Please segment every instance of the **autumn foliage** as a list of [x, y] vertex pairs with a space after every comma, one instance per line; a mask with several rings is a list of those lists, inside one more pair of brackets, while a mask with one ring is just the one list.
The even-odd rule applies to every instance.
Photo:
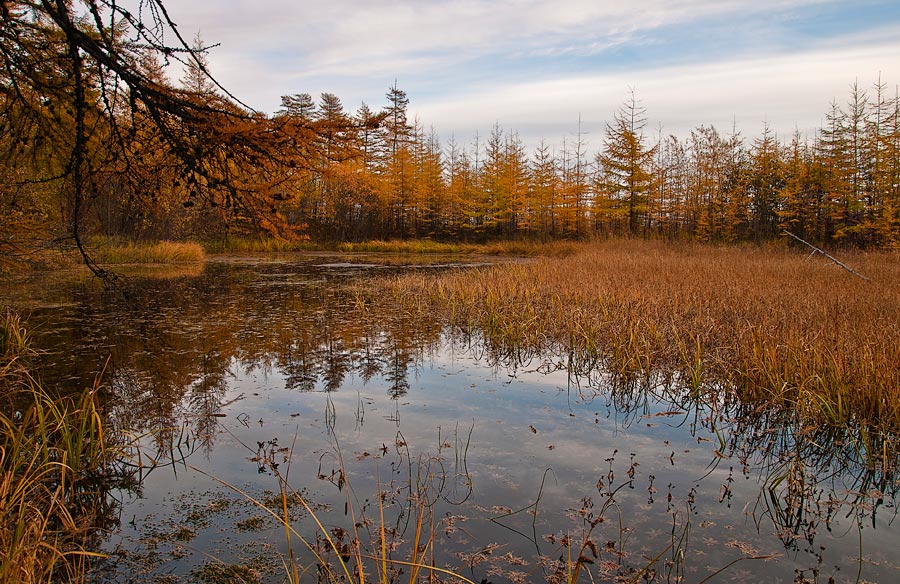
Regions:
[[[109, 0], [80, 0], [73, 2], [3, 2], [0, 33], [0, 257], [11, 262], [48, 243], [71, 243], [84, 252], [87, 234], [136, 239], [218, 239], [236, 235], [336, 241], [419, 238], [458, 240], [587, 238], [606, 235], [730, 242], [782, 239], [786, 230], [817, 244], [892, 248], [900, 243], [900, 102], [880, 80], [868, 90], [852, 85], [846, 105], [831, 104], [823, 127], [813, 135], [778, 136], [768, 128], [755, 138], [701, 124], [687, 136], [652, 135], [646, 129], [646, 115], [633, 93], [607, 125], [602, 145], [591, 153], [581, 131], [562, 145], [541, 144], [530, 150], [515, 132], [496, 125], [487, 136], [465, 146], [407, 118], [409, 99], [396, 85], [389, 88], [384, 107], [347, 111], [338, 96], [324, 92], [317, 100], [307, 93], [282, 96], [282, 108], [270, 116], [252, 110], [217, 84], [208, 69], [203, 39], [184, 40], [160, 0], [147, 0], [138, 15]], [[169, 80], [166, 67], [180, 62], [185, 73], [177, 83]]]

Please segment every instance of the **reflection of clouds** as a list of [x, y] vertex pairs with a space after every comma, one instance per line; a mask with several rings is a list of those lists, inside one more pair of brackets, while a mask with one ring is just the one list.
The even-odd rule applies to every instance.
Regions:
[[[783, 417], [744, 416], [734, 403], [721, 400], [702, 406], [685, 397], [683, 409], [701, 408], [701, 412], [671, 415], [680, 394], [656, 387], [659, 397], [638, 387], [615, 387], [601, 374], [583, 381], [580, 391], [569, 387], [565, 370], [546, 374], [520, 367], [514, 372], [494, 363], [487, 352], [467, 351], [445, 337], [437, 323], [411, 322], [402, 315], [384, 313], [362, 318], [345, 309], [346, 299], [326, 286], [290, 289], [258, 283], [292, 273], [296, 266], [215, 267], [211, 277], [136, 290], [151, 308], [124, 309], [88, 295], [78, 300], [90, 323], [100, 323], [88, 339], [117, 338], [115, 363], [130, 365], [110, 370], [111, 384], [124, 403], [116, 413], [121, 421], [179, 428], [184, 418], [209, 424], [197, 432], [209, 437], [204, 470], [231, 483], [259, 490], [271, 487], [274, 477], [259, 474], [251, 460], [256, 444], [276, 440], [281, 447], [295, 446], [289, 482], [340, 509], [344, 495], [334, 484], [316, 478], [337, 468], [337, 453], [342, 454], [355, 492], [363, 500], [383, 486], [400, 489], [419, 478], [417, 463], [426, 461], [449, 477], [454, 499], [464, 499], [466, 480], [472, 480], [472, 498], [459, 508], [442, 501], [442, 506], [471, 516], [471, 533], [510, 537], [508, 530], [489, 523], [483, 510], [498, 505], [519, 510], [541, 499], [538, 526], [542, 533], [579, 528], [579, 521], [566, 518], [589, 500], [596, 507], [617, 487], [614, 532], [621, 516], [635, 550], [661, 550], [667, 524], [693, 500], [696, 523], [703, 523], [704, 536], [722, 541], [736, 533], [762, 551], [778, 543], [771, 533], [798, 524], [772, 518], [758, 498], [766, 472], [784, 461], [797, 461], [795, 430]], [[859, 466], [839, 466], [853, 455], [849, 441], [840, 452], [817, 447], [803, 451], [804, 478], [818, 493], [774, 491], [785, 506], [818, 504], [821, 499], [857, 487]], [[209, 480], [196, 477], [165, 481], [160, 469], [146, 486], [174, 491], [210, 488]], [[837, 540], [821, 528], [815, 542], [828, 544], [830, 564], [839, 564], [859, 541]], [[897, 544], [882, 512], [876, 519], [878, 544]], [[837, 475], [818, 485], [817, 464], [834, 456]], [[832, 524], [845, 530], [856, 525], [844, 505]], [[508, 522], [519, 529], [530, 526], [531, 516], [521, 512]], [[835, 436], [824, 433], [809, 439], [826, 446]], [[704, 407], [718, 409], [729, 420], [713, 419]], [[739, 456], [748, 456], [749, 476], [743, 477]], [[721, 550], [706, 550], [718, 560], [734, 559]], [[855, 511], [870, 519], [862, 504]], [[406, 393], [395, 392], [401, 382]]]

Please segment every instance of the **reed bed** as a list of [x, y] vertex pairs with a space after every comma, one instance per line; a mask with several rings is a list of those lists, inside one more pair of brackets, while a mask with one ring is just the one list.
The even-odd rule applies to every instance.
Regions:
[[323, 249], [322, 246], [303, 239], [294, 240], [278, 239], [271, 237], [229, 237], [224, 239], [204, 242], [203, 247], [208, 253], [280, 253], [304, 251], [315, 251]]
[[482, 335], [495, 352], [538, 352], [563, 358], [576, 370], [604, 369], [623, 381], [661, 379], [698, 395], [726, 392], [730, 395], [763, 408], [791, 409], [811, 424], [859, 425], [893, 433], [900, 430], [900, 259], [896, 253], [853, 254], [845, 259], [872, 281], [864, 281], [830, 263], [808, 258], [804, 252], [787, 248], [723, 247], [622, 240], [584, 244], [575, 255], [453, 273], [404, 275], [385, 283], [386, 289], [360, 293], [366, 302], [388, 301], [421, 316], [437, 314], [459, 332]]
[[164, 264], [199, 263], [205, 261], [205, 252], [202, 246], [197, 243], [163, 241], [152, 243], [142, 243], [106, 241], [99, 244], [94, 254], [94, 259], [100, 264]]

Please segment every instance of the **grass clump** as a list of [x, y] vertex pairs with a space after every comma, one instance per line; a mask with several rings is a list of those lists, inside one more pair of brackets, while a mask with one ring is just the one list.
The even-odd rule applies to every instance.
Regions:
[[121, 451], [111, 445], [100, 403], [98, 386], [92, 387], [79, 395], [62, 397], [51, 396], [33, 377], [27, 368], [28, 346], [27, 333], [14, 313], [8, 313], [0, 325], [0, 398], [0, 559], [0, 581], [28, 584], [56, 580], [83, 581], [89, 559], [95, 556], [100, 530], [115, 520], [107, 495]]
[[357, 252], [411, 254], [445, 254], [522, 256], [526, 257], [543, 256], [561, 256], [570, 255], [579, 247], [578, 243], [563, 241], [550, 242], [520, 241], [499, 241], [483, 244], [435, 241], [427, 239], [417, 240], [394, 240], [386, 241], [376, 240], [358, 243], [342, 243], [337, 246], [337, 250], [343, 252]]
[[418, 254], [441, 255], [495, 255], [533, 257], [538, 256], [561, 256], [570, 255], [580, 247], [578, 243], [567, 241], [544, 242], [536, 241], [499, 241], [488, 243], [445, 242], [428, 239], [393, 240], [372, 240], [360, 242], [314, 242], [307, 240], [287, 240], [271, 238], [227, 237], [229, 238], [204, 243], [205, 250], [210, 253], [279, 253], [313, 251], [331, 251], [345, 253], [376, 253], [413, 255]]
[[117, 242], [112, 240], [100, 243], [93, 254], [97, 263], [106, 265], [125, 264], [163, 264], [198, 263], [205, 261], [205, 252], [202, 246], [197, 243], [163, 241], [151, 243], [137, 242]]
[[236, 583], [253, 584], [260, 582], [258, 572], [247, 566], [241, 565], [214, 563], [207, 563], [192, 572], [196, 580], [204, 584], [232, 584]]

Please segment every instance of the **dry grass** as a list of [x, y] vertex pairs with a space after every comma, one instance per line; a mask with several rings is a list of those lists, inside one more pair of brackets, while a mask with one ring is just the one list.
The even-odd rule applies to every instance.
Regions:
[[210, 253], [278, 253], [304, 251], [312, 251], [322, 249], [322, 247], [303, 239], [293, 240], [277, 239], [273, 237], [237, 237], [231, 236], [226, 239], [204, 242], [203, 247]]
[[153, 243], [143, 243], [104, 241], [99, 244], [94, 252], [94, 259], [100, 264], [162, 264], [195, 263], [203, 262], [205, 258], [205, 253], [201, 244], [165, 241]]
[[409, 254], [456, 254], [522, 256], [528, 257], [541, 256], [551, 256], [558, 257], [572, 254], [578, 248], [578, 244], [572, 242], [560, 241], [546, 243], [529, 241], [503, 241], [481, 244], [450, 242], [442, 242], [425, 239], [415, 240], [397, 240], [383, 241], [379, 240], [357, 243], [342, 243], [337, 246], [337, 251], [348, 252], [367, 252]]
[[32, 377], [26, 364], [29, 354], [27, 333], [14, 313], [8, 313], [0, 325], [0, 494], [0, 582], [29, 584], [53, 581], [83, 581], [89, 559], [97, 554], [91, 550], [97, 544], [98, 530], [111, 520], [105, 489], [97, 487], [108, 478], [108, 470], [119, 453], [108, 445], [96, 386], [72, 397], [51, 397]]
[[307, 251], [333, 251], [345, 253], [382, 253], [410, 255], [415, 254], [452, 254], [473, 255], [536, 256], [559, 256], [570, 255], [578, 248], [578, 244], [572, 242], [560, 241], [545, 243], [533, 241], [500, 241], [482, 244], [453, 242], [444, 242], [427, 239], [397, 240], [374, 240], [362, 242], [344, 242], [332, 243], [303, 240], [289, 241], [270, 238], [249, 238], [231, 237], [226, 240], [204, 243], [205, 249], [211, 253], [273, 253]]
[[859, 424], [893, 432], [900, 430], [900, 269], [897, 253], [857, 254], [843, 258], [873, 280], [868, 283], [830, 264], [791, 249], [722, 247], [630, 241], [585, 244], [576, 255], [562, 258], [541, 258], [529, 263], [436, 275], [404, 275], [388, 283], [389, 288], [363, 300], [377, 303], [377, 294], [413, 313], [438, 314], [463, 333], [483, 335], [495, 352], [539, 351], [565, 358], [575, 369], [594, 370], [601, 367], [626, 381], [662, 376], [669, 384], [700, 394], [728, 389], [732, 395], [761, 407], [792, 408], [811, 423]]

